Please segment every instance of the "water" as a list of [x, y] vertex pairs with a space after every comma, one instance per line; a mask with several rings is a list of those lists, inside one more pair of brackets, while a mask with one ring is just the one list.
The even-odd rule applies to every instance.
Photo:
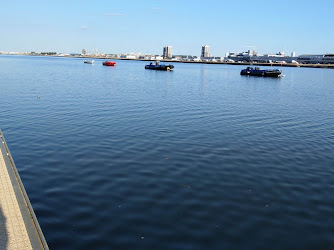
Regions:
[[101, 60], [95, 60], [95, 66], [83, 64], [81, 59], [40, 57], [0, 56], [0, 124], [50, 249], [237, 249], [334, 248], [334, 131], [334, 70], [324, 69], [283, 68], [284, 78], [274, 79], [239, 76], [242, 66], [191, 64], [174, 63], [174, 72], [158, 72], [144, 69], [145, 62], [129, 61], [117, 61], [117, 67], [104, 67]]

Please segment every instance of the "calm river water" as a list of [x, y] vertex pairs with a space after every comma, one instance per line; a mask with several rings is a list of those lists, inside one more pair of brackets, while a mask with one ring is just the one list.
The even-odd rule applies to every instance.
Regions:
[[171, 73], [144, 70], [145, 61], [117, 61], [117, 67], [104, 67], [101, 60], [95, 60], [95, 65], [83, 64], [81, 59], [44, 57], [0, 56], [0, 124], [50, 249], [259, 249], [310, 248], [317, 249], [334, 248], [334, 70], [326, 69], [282, 68], [286, 77], [280, 79], [240, 76], [241, 66], [174, 63], [175, 69]]

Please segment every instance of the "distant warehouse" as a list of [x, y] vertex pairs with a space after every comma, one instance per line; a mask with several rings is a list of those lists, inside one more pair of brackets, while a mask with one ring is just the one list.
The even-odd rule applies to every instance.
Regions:
[[47, 56], [57, 55], [57, 52], [42, 52], [39, 54]]
[[302, 55], [298, 56], [297, 60], [299, 63], [310, 64], [318, 64], [316, 63], [323, 64], [334, 64], [334, 54], [321, 54], [319, 55]]

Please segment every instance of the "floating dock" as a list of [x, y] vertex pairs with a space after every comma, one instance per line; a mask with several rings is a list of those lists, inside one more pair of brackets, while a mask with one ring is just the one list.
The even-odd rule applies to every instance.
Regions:
[[5, 250], [18, 249], [16, 250], [35, 249], [49, 249], [39, 224], [29, 200], [7, 145], [2, 133], [0, 129], [0, 249]]

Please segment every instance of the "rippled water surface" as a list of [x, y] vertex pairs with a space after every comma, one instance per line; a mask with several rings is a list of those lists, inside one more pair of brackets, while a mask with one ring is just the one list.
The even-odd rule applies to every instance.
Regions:
[[311, 248], [315, 249], [334, 248], [334, 70], [324, 69], [283, 68], [284, 78], [274, 79], [240, 76], [241, 66], [174, 63], [175, 69], [171, 72], [157, 72], [144, 69], [145, 62], [133, 61], [117, 61], [117, 67], [104, 67], [101, 60], [95, 60], [95, 65], [82, 64], [82, 59], [41, 57], [0, 56], [0, 124], [47, 241], [51, 249], [256, 249]]

